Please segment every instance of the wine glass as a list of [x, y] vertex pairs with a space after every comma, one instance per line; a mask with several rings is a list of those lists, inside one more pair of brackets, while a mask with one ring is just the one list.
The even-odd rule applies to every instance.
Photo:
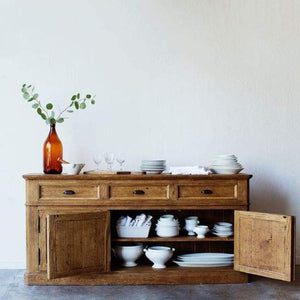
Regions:
[[112, 166], [114, 162], [115, 157], [114, 154], [115, 153], [109, 152], [107, 153], [105, 153], [105, 160], [107, 164], [107, 170], [110, 171], [112, 170]]
[[116, 158], [116, 159], [120, 166], [120, 170], [123, 170], [122, 166], [125, 161], [125, 157], [124, 153], [119, 153]]
[[96, 170], [100, 170], [99, 168], [99, 164], [101, 163], [103, 158], [101, 154], [96, 154], [93, 156], [93, 160], [96, 165]]

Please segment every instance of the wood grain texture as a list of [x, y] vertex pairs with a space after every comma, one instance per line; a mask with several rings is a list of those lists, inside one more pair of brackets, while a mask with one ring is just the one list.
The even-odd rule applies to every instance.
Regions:
[[38, 259], [38, 212], [36, 207], [28, 207], [26, 210], [26, 267], [28, 272], [37, 272], [39, 268]]
[[293, 259], [292, 242], [294, 238], [293, 233], [293, 217], [284, 215], [239, 211], [235, 211], [235, 260], [234, 269], [236, 270], [281, 280], [289, 281], [293, 280], [292, 271], [295, 267], [292, 265]]
[[[149, 184], [144, 184], [140, 185], [139, 183], [126, 184], [123, 182], [116, 185], [112, 184], [109, 187], [109, 198], [111, 201], [116, 200], [128, 200], [132, 201], [134, 199], [148, 200], [153, 199], [169, 199], [169, 186], [165, 184], [163, 185], [158, 184], [152, 181], [147, 183]], [[143, 192], [143, 194], [135, 194], [135, 191]]]
[[107, 260], [106, 250], [107, 230], [109, 221], [107, 212], [100, 212], [96, 213], [64, 214], [47, 215], [47, 273], [48, 279], [51, 279], [95, 271], [102, 272], [106, 271], [106, 258]]
[[[187, 232], [180, 232], [181, 236], [173, 238], [158, 238], [153, 230], [149, 239], [118, 239], [115, 228], [115, 223], [120, 214], [138, 214], [142, 211], [151, 214], [157, 219], [161, 214], [172, 213], [180, 219], [183, 227], [185, 217], [192, 215], [198, 215], [201, 223], [211, 226], [218, 221], [234, 222], [233, 212], [237, 209], [248, 210], [248, 197], [241, 199], [239, 195], [248, 195], [248, 191], [239, 192], [239, 181], [247, 182], [252, 175], [202, 175], [180, 176], [166, 175], [33, 175], [25, 175], [27, 190], [27, 211], [31, 213], [32, 220], [27, 219], [27, 228], [35, 238], [30, 238], [31, 242], [28, 248], [31, 257], [35, 256], [34, 266], [27, 269], [25, 281], [30, 284], [147, 284], [213, 283], [218, 282], [247, 282], [247, 275], [235, 271], [231, 268], [220, 268], [212, 269], [202, 268], [196, 269], [192, 268], [168, 267], [166, 271], [159, 272], [153, 270], [145, 258], [141, 258], [141, 265], [137, 268], [115, 268], [121, 264], [111, 254], [111, 246], [139, 242], [169, 246], [176, 249], [175, 255], [186, 253], [201, 252], [233, 252], [234, 237], [222, 238], [208, 235], [206, 239], [200, 240], [194, 237], [183, 236]], [[199, 197], [195, 192], [205, 188], [214, 188], [215, 197]], [[134, 189], [146, 189], [145, 197], [133, 194]], [[76, 190], [74, 195], [64, 195], [60, 193], [66, 189]], [[96, 212], [106, 216], [102, 218], [90, 218]], [[37, 252], [40, 248], [40, 264], [37, 264]], [[40, 216], [40, 232], [38, 233], [37, 222]], [[248, 184], [243, 184], [241, 188], [248, 188]], [[87, 274], [96, 270], [95, 274]]]
[[152, 266], [140, 266], [132, 268], [118, 268], [109, 273], [99, 274], [95, 273], [91, 274], [83, 274], [79, 276], [74, 276], [61, 278], [50, 280], [47, 279], [46, 273], [25, 273], [25, 282], [30, 285], [142, 285], [165, 284], [189, 284], [212, 283], [243, 283], [248, 282], [248, 278], [247, 274], [234, 271], [231, 267], [223, 268], [197, 268], [169, 267], [165, 269], [155, 270], [150, 267]]

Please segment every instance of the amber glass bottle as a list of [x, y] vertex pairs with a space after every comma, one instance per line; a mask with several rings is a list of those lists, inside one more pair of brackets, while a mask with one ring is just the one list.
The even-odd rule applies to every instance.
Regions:
[[44, 173], [47, 174], [60, 174], [62, 171], [62, 166], [60, 161], [58, 160], [63, 157], [63, 149], [62, 144], [56, 132], [55, 125], [56, 124], [51, 124], [50, 127], [50, 131], [48, 136], [44, 144], [43, 152], [44, 158], [43, 156], [44, 164]]

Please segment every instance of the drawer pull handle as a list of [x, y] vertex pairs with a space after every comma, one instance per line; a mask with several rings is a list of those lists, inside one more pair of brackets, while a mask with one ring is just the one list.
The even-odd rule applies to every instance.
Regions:
[[208, 189], [203, 189], [205, 190], [201, 190], [201, 194], [213, 194], [213, 191]]
[[63, 194], [67, 195], [71, 195], [75, 194], [75, 191], [71, 190], [67, 190], [63, 191]]
[[146, 193], [142, 190], [135, 190], [134, 189], [133, 194], [138, 195], [142, 195]]

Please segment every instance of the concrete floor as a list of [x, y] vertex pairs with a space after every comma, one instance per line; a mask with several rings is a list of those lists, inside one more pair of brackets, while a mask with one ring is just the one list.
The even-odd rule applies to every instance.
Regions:
[[63, 300], [67, 299], [78, 300], [100, 299], [137, 300], [161, 300], [168, 300], [175, 299], [186, 300], [195, 299], [200, 300], [228, 299], [232, 300], [255, 299], [275, 299], [279, 300], [288, 299], [300, 299], [300, 266], [297, 270], [297, 279], [295, 282], [289, 283], [253, 276], [250, 283], [244, 284], [210, 284], [202, 285], [148, 286], [28, 286], [24, 285], [23, 280], [24, 270], [0, 270], [0, 300], [10, 300], [58, 299]]

